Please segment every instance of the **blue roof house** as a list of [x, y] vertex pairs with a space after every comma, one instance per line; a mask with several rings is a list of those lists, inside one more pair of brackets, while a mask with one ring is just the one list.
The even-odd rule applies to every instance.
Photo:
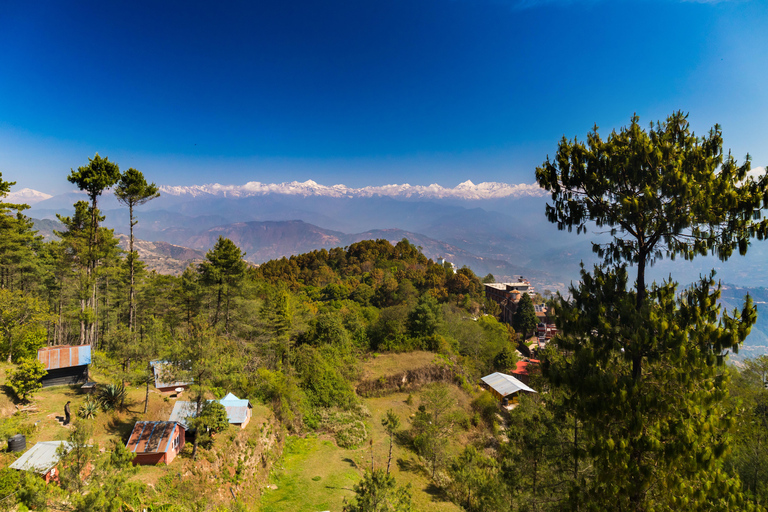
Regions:
[[[230, 392], [226, 396], [218, 401], [226, 410], [229, 423], [237, 425], [241, 428], [245, 428], [251, 419], [252, 413], [252, 407], [248, 399], [240, 399]], [[187, 428], [186, 419], [195, 417], [196, 413], [196, 406], [195, 402], [183, 401], [176, 401], [168, 421], [174, 421], [184, 425], [185, 429]]]

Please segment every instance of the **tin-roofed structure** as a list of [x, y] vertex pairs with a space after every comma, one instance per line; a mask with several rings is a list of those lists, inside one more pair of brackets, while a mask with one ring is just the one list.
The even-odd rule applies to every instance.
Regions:
[[157, 360], [155, 361], [151, 361], [150, 364], [153, 370], [155, 387], [162, 392], [166, 392], [173, 391], [177, 388], [188, 388], [191, 382], [181, 381], [176, 381], [171, 378], [173, 374], [173, 368], [170, 363], [166, 361]]
[[64, 446], [64, 450], [68, 452], [71, 448], [67, 441], [48, 441], [37, 443], [9, 466], [11, 468], [24, 471], [32, 471], [43, 476], [46, 482], [57, 480], [57, 473], [56, 466], [60, 460], [59, 447]]
[[229, 423], [239, 425], [241, 428], [245, 428], [249, 422], [252, 414], [252, 407], [247, 399], [240, 399], [230, 392], [224, 398], [218, 401], [226, 408]]
[[[240, 399], [230, 392], [224, 398], [218, 401], [226, 410], [229, 423], [237, 425], [241, 428], [245, 428], [251, 419], [252, 413], [252, 407], [248, 399]], [[196, 417], [196, 402], [178, 401], [175, 404], [168, 421], [174, 421], [182, 424], [184, 428], [188, 428], [187, 419]]]
[[493, 393], [500, 399], [508, 398], [513, 395], [520, 392], [533, 393], [537, 392], [516, 378], [506, 374], [496, 372], [481, 379], [485, 387]]
[[91, 362], [91, 345], [85, 345], [73, 346], [67, 345], [38, 348], [37, 358], [45, 367], [47, 373], [41, 380], [43, 387], [83, 383], [88, 380], [88, 366]]
[[133, 461], [134, 464], [153, 465], [160, 463], [170, 464], [175, 457], [183, 448], [185, 441], [185, 431], [180, 423], [168, 421], [164, 422], [156, 421], [139, 421], [135, 425], [127, 444], [126, 448], [136, 455]]

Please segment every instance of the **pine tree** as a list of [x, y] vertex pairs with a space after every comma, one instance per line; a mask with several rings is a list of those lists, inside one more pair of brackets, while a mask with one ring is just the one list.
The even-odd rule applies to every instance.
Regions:
[[29, 291], [37, 279], [37, 260], [35, 256], [35, 252], [40, 243], [41, 238], [35, 235], [32, 221], [21, 213], [30, 207], [25, 204], [16, 204], [8, 203], [1, 201], [10, 193], [11, 187], [16, 183], [3, 180], [0, 172], [0, 234], [0, 288], [14, 289], [19, 288]]
[[134, 220], [134, 208], [160, 196], [156, 183], [148, 184], [142, 172], [130, 167], [121, 177], [115, 189], [115, 195], [118, 200], [129, 208], [130, 235], [129, 248], [130, 281], [129, 302], [129, 330], [134, 333], [135, 312], [136, 308], [135, 299], [135, 261], [138, 255], [134, 250], [134, 235], [133, 228], [139, 222]]
[[[555, 159], [537, 169], [537, 182], [552, 193], [553, 204], [547, 206], [547, 217], [560, 228], [585, 232], [589, 221], [609, 228], [613, 238], [605, 245], [592, 245], [604, 262], [591, 273], [583, 272], [580, 286], [571, 288], [572, 300], [559, 300], [557, 349], [546, 352], [544, 367], [546, 375], [569, 396], [565, 402], [583, 426], [583, 438], [594, 463], [594, 477], [572, 487], [572, 508], [610, 507], [617, 510], [733, 509], [744, 505], [739, 482], [724, 473], [721, 460], [729, 445], [728, 429], [733, 420], [723, 406], [728, 378], [721, 365], [729, 350], [737, 350], [755, 321], [756, 313], [749, 297], [742, 311], [724, 315], [717, 304], [719, 289], [710, 275], [680, 294], [672, 282], [648, 286], [644, 270], [658, 258], [682, 256], [687, 259], [710, 253], [727, 260], [737, 248], [744, 255], [751, 237], [765, 238], [768, 222], [755, 214], [768, 203], [768, 178], [749, 178], [750, 160], [739, 166], [731, 155], [723, 155], [720, 127], [716, 125], [705, 138], [696, 137], [690, 130], [686, 115], [678, 112], [644, 132], [634, 116], [629, 126], [602, 140], [595, 127], [584, 142], [561, 140]], [[628, 287], [627, 262], [638, 269], [633, 287]]]
[[216, 287], [216, 307], [212, 325], [217, 326], [223, 300], [225, 300], [225, 331], [229, 326], [229, 308], [232, 289], [237, 286], [245, 274], [246, 264], [243, 260], [245, 255], [230, 239], [219, 236], [217, 243], [206, 255], [206, 261], [200, 264], [198, 268], [203, 284]]
[[538, 322], [533, 303], [529, 294], [523, 293], [517, 305], [513, 318], [513, 325], [516, 331], [521, 334], [524, 343], [532, 332], [535, 330]]
[[90, 221], [88, 225], [88, 254], [86, 271], [91, 289], [91, 295], [86, 299], [87, 307], [94, 313], [94, 321], [89, 323], [87, 337], [89, 344], [95, 344], [97, 340], [97, 323], [95, 319], [97, 312], [97, 283], [94, 275], [100, 259], [97, 250], [99, 231], [99, 222], [103, 220], [98, 209], [98, 198], [104, 191], [117, 183], [121, 176], [118, 165], [109, 161], [108, 157], [102, 158], [96, 153], [87, 166], [79, 167], [77, 171], [73, 169], [68, 177], [68, 181], [77, 185], [81, 190], [85, 191], [91, 201], [90, 208]]

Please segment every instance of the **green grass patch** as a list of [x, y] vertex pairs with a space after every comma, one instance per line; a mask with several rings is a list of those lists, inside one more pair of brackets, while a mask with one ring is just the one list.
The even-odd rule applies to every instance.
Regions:
[[354, 494], [353, 487], [360, 477], [355, 460], [357, 451], [338, 448], [333, 442], [315, 437], [299, 438], [290, 436], [286, 441], [283, 456], [282, 467], [279, 461], [269, 481], [278, 488], [266, 490], [262, 497], [260, 510], [264, 512], [291, 512], [299, 510], [341, 510], [344, 500]]

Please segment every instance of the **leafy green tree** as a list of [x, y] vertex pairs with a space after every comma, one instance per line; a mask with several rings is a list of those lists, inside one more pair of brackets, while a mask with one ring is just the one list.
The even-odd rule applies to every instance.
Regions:
[[535, 330], [538, 323], [533, 303], [530, 296], [526, 293], [523, 293], [520, 298], [513, 317], [513, 325], [516, 331], [522, 335], [523, 341], [527, 340], [531, 333]]
[[7, 361], [36, 357], [37, 349], [45, 346], [46, 338], [46, 324], [51, 318], [47, 304], [36, 298], [19, 290], [15, 291], [0, 288], [0, 328], [1, 342], [0, 349], [4, 355], [7, 354]]
[[[557, 351], [549, 351], [543, 367], [548, 378], [568, 396], [567, 406], [583, 427], [583, 437], [594, 464], [594, 477], [572, 488], [571, 507], [608, 504], [619, 510], [729, 509], [745, 506], [738, 481], [723, 473], [722, 456], [728, 449], [731, 418], [723, 406], [728, 376], [718, 367], [729, 350], [737, 350], [755, 321], [755, 310], [748, 298], [742, 311], [724, 315], [717, 304], [719, 289], [709, 276], [681, 294], [671, 282], [647, 286], [645, 268], [659, 258], [681, 256], [687, 259], [712, 252], [725, 261], [737, 249], [744, 254], [752, 237], [765, 238], [768, 221], [759, 219], [759, 209], [768, 203], [768, 177], [755, 180], [748, 175], [750, 160], [739, 166], [730, 154], [724, 156], [719, 125], [714, 127], [706, 138], [696, 137], [690, 130], [686, 115], [678, 112], [644, 132], [636, 115], [628, 126], [602, 140], [595, 127], [584, 142], [561, 140], [554, 160], [548, 160], [536, 172], [538, 183], [552, 193], [553, 204], [547, 206], [547, 218], [561, 229], [585, 231], [588, 221], [609, 228], [612, 238], [607, 244], [592, 246], [605, 263], [591, 274], [583, 272], [580, 286], [571, 288], [572, 301], [559, 300]], [[628, 289], [627, 262], [637, 267], [634, 289]]]
[[508, 345], [500, 350], [493, 360], [493, 369], [497, 371], [506, 372], [517, 367], [516, 366], [518, 361], [517, 353], [515, 349]]
[[482, 454], [472, 445], [466, 447], [458, 457], [453, 460], [449, 466], [448, 471], [451, 481], [450, 486], [454, 493], [467, 511], [487, 511], [491, 510], [500, 511], [507, 508], [503, 500], [504, 496], [502, 491], [504, 487], [499, 477], [499, 468], [495, 460]]
[[731, 384], [732, 408], [744, 408], [736, 427], [733, 449], [727, 460], [726, 467], [739, 476], [747, 492], [754, 503], [765, 506], [768, 501], [768, 452], [765, 447], [768, 442], [768, 372], [768, 356], [764, 355], [744, 361], [744, 366], [735, 376]]
[[409, 333], [412, 337], [420, 337], [425, 338], [434, 335], [440, 327], [442, 322], [442, 311], [440, 306], [436, 299], [429, 294], [424, 294], [419, 298], [415, 307], [408, 315], [407, 325]]
[[354, 487], [356, 495], [351, 502], [344, 505], [343, 512], [409, 512], [413, 510], [410, 486], [402, 487], [397, 486], [395, 478], [379, 469], [372, 472], [367, 471], [363, 477]]
[[135, 268], [135, 262], [137, 255], [134, 250], [134, 237], [133, 228], [139, 222], [134, 220], [134, 208], [144, 204], [153, 199], [159, 197], [158, 187], [154, 183], [148, 184], [143, 174], [139, 171], [130, 167], [126, 172], [122, 174], [114, 192], [117, 199], [129, 208], [130, 233], [129, 262], [130, 266], [129, 325], [129, 329], [132, 333], [134, 329], [135, 305], [135, 292], [134, 288]]
[[232, 289], [238, 285], [245, 275], [246, 263], [242, 260], [245, 255], [230, 239], [219, 236], [217, 243], [206, 255], [206, 260], [200, 264], [198, 269], [201, 276], [201, 280], [203, 284], [216, 287], [216, 308], [212, 324], [216, 326], [218, 322], [223, 298], [226, 299], [225, 330], [229, 328], [229, 308]]
[[121, 177], [118, 165], [109, 161], [108, 157], [101, 158], [97, 152], [93, 159], [89, 158], [89, 164], [85, 166], [79, 167], [77, 171], [71, 169], [71, 172], [67, 179], [71, 183], [75, 184], [82, 190], [86, 192], [91, 202], [91, 213], [90, 236], [89, 247], [93, 250], [96, 238], [96, 231], [98, 228], [98, 213], [97, 205], [98, 197], [102, 194], [104, 190], [109, 188], [116, 184]]
[[226, 408], [219, 402], [215, 400], [211, 401], [208, 401], [203, 407], [199, 417], [201, 426], [207, 431], [213, 433], [217, 433], [227, 429], [229, 425]]
[[47, 374], [45, 367], [38, 359], [22, 359], [15, 369], [7, 369], [8, 379], [8, 384], [20, 400], [26, 402], [30, 399], [35, 392], [42, 388], [41, 378]]

